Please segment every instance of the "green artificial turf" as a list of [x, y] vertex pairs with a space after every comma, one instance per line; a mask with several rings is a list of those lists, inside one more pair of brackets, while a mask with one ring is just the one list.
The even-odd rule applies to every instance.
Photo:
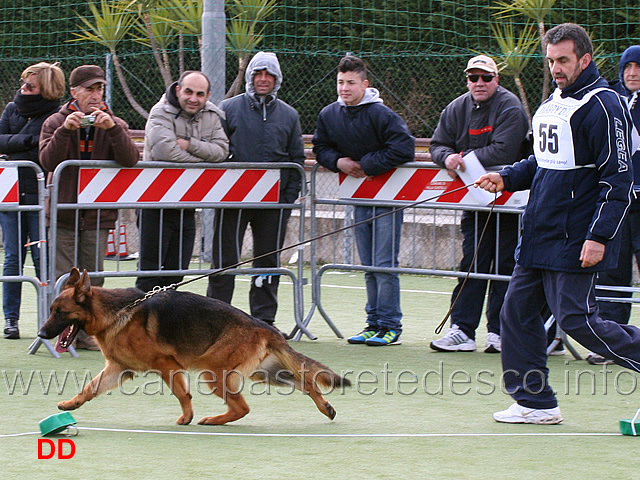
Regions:
[[[318, 339], [290, 343], [294, 348], [348, 376], [355, 386], [326, 396], [338, 412], [334, 422], [321, 415], [309, 398], [286, 389], [245, 386], [245, 396], [252, 410], [245, 418], [226, 426], [175, 425], [180, 409], [177, 401], [154, 374], [140, 377], [72, 412], [80, 430], [72, 460], [38, 459], [38, 424], [42, 418], [58, 412], [55, 404], [76, 394], [75, 377], [81, 385], [85, 376], [98, 374], [104, 363], [100, 353], [81, 351], [79, 358], [52, 358], [43, 346], [34, 356], [26, 351], [36, 335], [34, 288], [25, 285], [21, 325], [22, 340], [0, 340], [0, 469], [6, 478], [55, 478], [182, 479], [187, 478], [260, 479], [481, 478], [635, 478], [640, 438], [619, 435], [618, 420], [631, 417], [640, 405], [638, 376], [616, 366], [596, 367], [568, 356], [550, 358], [551, 377], [565, 421], [557, 426], [508, 425], [495, 423], [490, 414], [509, 406], [511, 399], [500, 390], [500, 355], [482, 354], [485, 326], [478, 328], [478, 352], [450, 354], [431, 351], [427, 344], [437, 337], [433, 330], [447, 311], [454, 279], [401, 276], [404, 333], [402, 346], [379, 348], [349, 345], [336, 337], [316, 311], [309, 326]], [[361, 273], [325, 273], [321, 300], [332, 320], [346, 337], [358, 331], [364, 324], [364, 282]], [[198, 387], [194, 372], [191, 382], [196, 419], [225, 411], [221, 400]], [[285, 331], [293, 327], [291, 286], [283, 279], [277, 325]], [[238, 276], [235, 304], [246, 310], [248, 279]], [[132, 286], [132, 279], [108, 279], [107, 287]], [[207, 285], [202, 280], [187, 287], [202, 294]], [[62, 380], [67, 374], [67, 384], [47, 386], [48, 378]], [[25, 382], [33, 375], [28, 391], [16, 380], [21, 375]], [[310, 306], [311, 287], [305, 287], [305, 305]], [[636, 308], [631, 323], [639, 324]]]

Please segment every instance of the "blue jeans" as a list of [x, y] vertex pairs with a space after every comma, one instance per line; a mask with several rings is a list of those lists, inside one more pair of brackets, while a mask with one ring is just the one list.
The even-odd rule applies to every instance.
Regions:
[[[0, 212], [0, 224], [2, 228], [5, 254], [3, 272], [3, 276], [13, 276], [22, 275], [22, 270], [25, 262], [27, 250], [26, 243], [39, 240], [39, 216], [37, 211], [31, 212]], [[21, 300], [22, 282], [3, 282], [3, 311], [6, 319], [19, 319]], [[33, 261], [36, 271], [36, 276], [40, 279], [40, 244], [35, 244], [30, 247]]]
[[[403, 218], [403, 212], [399, 211], [355, 227], [355, 237], [361, 262], [364, 266], [387, 267], [398, 267], [398, 258]], [[367, 296], [366, 312], [368, 325], [376, 329], [384, 328], [402, 331], [402, 314], [400, 306], [400, 287], [398, 273], [366, 272], [365, 277]], [[354, 210], [354, 219], [356, 223], [393, 210], [388, 207], [366, 207], [356, 206]]]

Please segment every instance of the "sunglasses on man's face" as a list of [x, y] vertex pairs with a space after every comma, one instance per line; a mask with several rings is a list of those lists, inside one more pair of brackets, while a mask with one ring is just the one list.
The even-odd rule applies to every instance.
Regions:
[[21, 84], [22, 87], [23, 85], [26, 89], [26, 90], [30, 92], [34, 90], [36, 87], [32, 84], [28, 82], [21, 78], [20, 80]]
[[483, 82], [488, 83], [490, 83], [495, 77], [495, 75], [489, 74], [481, 74], [483, 75], [475, 74], [467, 74], [467, 77], [470, 82], [475, 83], [480, 79], [478, 78], [482, 78]]

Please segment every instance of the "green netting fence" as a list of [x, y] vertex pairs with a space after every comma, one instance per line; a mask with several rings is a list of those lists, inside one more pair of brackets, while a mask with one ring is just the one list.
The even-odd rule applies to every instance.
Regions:
[[[273, 10], [255, 25], [254, 36], [261, 39], [256, 47], [235, 49], [231, 40], [239, 40], [242, 34], [232, 32], [228, 41], [226, 61], [226, 88], [230, 87], [238, 70], [239, 58], [261, 49], [278, 52], [284, 76], [280, 97], [299, 110], [304, 133], [313, 133], [317, 114], [323, 106], [335, 100], [335, 67], [340, 56], [350, 51], [364, 58], [369, 66], [371, 83], [380, 90], [386, 103], [401, 114], [417, 137], [430, 137], [443, 107], [466, 90], [463, 71], [467, 59], [478, 51], [504, 61], [505, 54], [492, 28], [501, 27], [507, 40], [529, 30], [537, 37], [538, 23], [521, 14], [501, 18], [495, 14], [504, 9], [498, 1], [374, 0], [275, 0]], [[107, 60], [108, 48], [90, 40], [73, 41], [85, 26], [80, 17], [94, 23], [91, 5], [100, 10], [104, 4], [112, 7], [120, 3], [108, 0], [81, 2], [45, 0], [0, 0], [0, 106], [11, 101], [19, 84], [19, 75], [26, 66], [39, 61], [59, 61], [67, 74], [77, 65], [88, 63], [112, 66]], [[629, 0], [514, 0], [517, 5], [554, 5], [542, 18], [546, 29], [563, 22], [577, 22], [592, 34], [602, 75], [611, 80], [616, 79], [619, 54], [630, 45], [640, 43], [640, 2]], [[166, 0], [129, 2], [123, 3], [146, 6], [148, 22], [158, 33], [162, 57], [169, 66], [171, 78], [176, 79], [181, 69], [200, 69], [200, 36], [187, 30], [178, 36], [171, 12], [183, 7], [189, 12], [202, 7], [203, 0]], [[160, 98], [165, 86], [151, 48], [145, 41], [145, 33], [132, 26], [130, 32], [116, 46], [117, 57], [135, 100], [147, 110]], [[543, 60], [538, 46], [529, 53], [514, 53], [531, 59], [519, 76], [532, 110], [541, 102], [543, 81]], [[111, 107], [135, 129], [144, 129], [145, 120], [130, 106], [114, 73]], [[261, 0], [225, 0], [228, 32], [232, 31], [232, 20], [237, 11], [252, 12], [251, 5]], [[501, 74], [501, 84], [518, 94], [513, 74], [507, 69]]]

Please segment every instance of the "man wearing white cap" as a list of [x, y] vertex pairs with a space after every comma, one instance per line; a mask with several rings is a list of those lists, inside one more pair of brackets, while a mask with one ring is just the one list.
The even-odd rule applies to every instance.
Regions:
[[[519, 99], [512, 93], [499, 85], [499, 75], [497, 65], [493, 59], [483, 54], [470, 59], [465, 70], [468, 92], [455, 99], [443, 110], [437, 127], [433, 135], [430, 150], [433, 161], [447, 170], [454, 179], [457, 171], [465, 168], [463, 157], [473, 152], [484, 167], [512, 164], [525, 157], [529, 146], [527, 139], [529, 120]], [[481, 231], [487, 220], [488, 213], [464, 211], [461, 222], [463, 256], [459, 271], [467, 272], [473, 263], [473, 272], [510, 275], [514, 267], [514, 253], [517, 242], [518, 224], [518, 215], [512, 214], [491, 215], [482, 243], [477, 244]], [[480, 322], [488, 281], [478, 279], [468, 279], [464, 288], [461, 278], [453, 291], [452, 300], [451, 327], [445, 336], [431, 342], [431, 348], [440, 351], [476, 351], [475, 332]], [[490, 281], [487, 304], [488, 331], [485, 352], [496, 353], [501, 351], [499, 314], [508, 283], [503, 281]]]

